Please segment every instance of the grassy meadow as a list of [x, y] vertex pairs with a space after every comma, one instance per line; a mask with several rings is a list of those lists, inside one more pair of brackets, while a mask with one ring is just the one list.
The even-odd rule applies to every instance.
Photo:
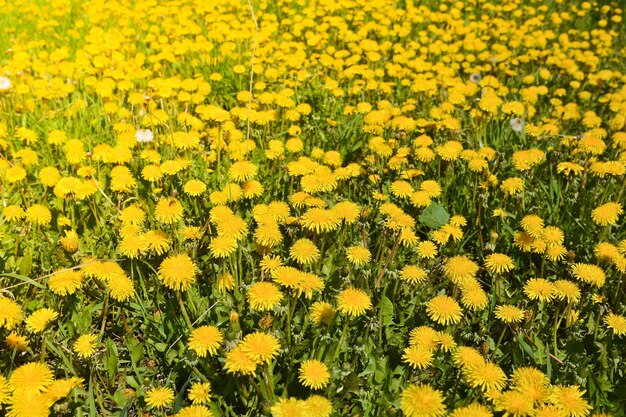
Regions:
[[10, 417], [80, 416], [275, 417], [617, 417], [626, 415], [626, 231], [623, 226], [626, 178], [626, 27], [622, 1], [353, 0], [0, 0], [0, 415]]

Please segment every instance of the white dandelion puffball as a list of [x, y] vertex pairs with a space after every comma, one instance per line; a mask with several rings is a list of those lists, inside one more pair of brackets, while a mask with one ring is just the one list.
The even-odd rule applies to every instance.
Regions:
[[518, 133], [523, 131], [524, 129], [525, 124], [521, 118], [514, 118], [510, 121], [510, 125], [513, 131], [518, 132]]
[[8, 78], [1, 76], [0, 77], [0, 91], [5, 91], [11, 88], [12, 84], [9, 78]]
[[137, 142], [142, 143], [152, 142], [154, 138], [154, 135], [152, 131], [148, 129], [140, 129], [136, 131], [135, 136]]

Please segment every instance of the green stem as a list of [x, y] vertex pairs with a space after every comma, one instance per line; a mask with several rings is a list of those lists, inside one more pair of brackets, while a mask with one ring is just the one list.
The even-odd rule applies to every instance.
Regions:
[[97, 338], [101, 341], [105, 330], [109, 304], [109, 294], [107, 291], [105, 298], [101, 325], [99, 338]]
[[508, 328], [508, 325], [505, 325], [501, 333], [493, 351], [490, 356], [490, 360], [493, 356], [498, 350], [501, 343]]
[[331, 362], [334, 363], [340, 352], [341, 348], [342, 345], [346, 335], [350, 320], [348, 316], [346, 318], [339, 341], [337, 345], [334, 353]]
[[176, 291], [176, 297], [179, 305], [181, 309], [181, 312], [186, 323], [189, 328], [190, 329], [194, 328], [193, 327], [192, 323], [189, 317], [182, 299], [181, 293], [180, 291]]

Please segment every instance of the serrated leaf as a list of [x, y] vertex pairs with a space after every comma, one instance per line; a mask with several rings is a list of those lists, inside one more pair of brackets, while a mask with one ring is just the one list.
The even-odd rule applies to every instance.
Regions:
[[441, 204], [437, 203], [432, 203], [423, 210], [419, 217], [419, 221], [423, 224], [431, 228], [436, 229], [448, 223], [450, 216], [446, 210]]

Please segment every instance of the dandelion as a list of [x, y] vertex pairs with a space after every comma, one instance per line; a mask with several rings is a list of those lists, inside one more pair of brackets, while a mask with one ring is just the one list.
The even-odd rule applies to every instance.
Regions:
[[418, 345], [413, 345], [415, 346], [410, 346], [404, 349], [403, 353], [402, 360], [407, 363], [414, 369], [424, 369], [432, 365], [433, 357], [432, 351]]
[[428, 385], [409, 385], [401, 394], [400, 401], [402, 412], [408, 417], [437, 417], [445, 414], [445, 410], [444, 397], [442, 393]]
[[516, 306], [506, 304], [508, 305], [500, 305], [495, 308], [495, 317], [501, 320], [506, 323], [517, 323], [521, 322], [524, 318], [524, 311]]
[[227, 373], [231, 374], [236, 373], [244, 375], [250, 375], [255, 373], [258, 363], [256, 360], [251, 358], [244, 349], [241, 343], [226, 354], [224, 366]]
[[448, 417], [493, 417], [492, 412], [485, 406], [477, 403], [473, 403], [466, 406], [455, 409]]
[[9, 90], [12, 86], [11, 80], [9, 78], [2, 76], [0, 76], [0, 92], [4, 92]]
[[617, 202], [610, 202], [602, 205], [596, 208], [592, 212], [592, 218], [595, 223], [601, 226], [615, 225], [619, 217], [623, 212], [623, 209], [621, 204]]
[[210, 409], [203, 405], [194, 404], [196, 405], [187, 406], [182, 408], [175, 416], [178, 417], [214, 417], [214, 415]]
[[14, 301], [8, 298], [2, 297], [0, 295], [0, 327], [4, 327], [8, 330], [12, 330], [22, 319], [22, 315], [20, 306]]
[[30, 362], [16, 368], [10, 376], [9, 381], [9, 389], [15, 393], [35, 394], [44, 392], [49, 385], [53, 382], [53, 375], [50, 369], [44, 364], [36, 362]]
[[511, 271], [514, 267], [514, 263], [512, 258], [507, 255], [499, 253], [494, 253], [487, 256], [485, 260], [485, 267], [493, 274], [501, 273]]
[[27, 209], [25, 213], [26, 220], [34, 224], [41, 226], [45, 226], [49, 224], [51, 220], [52, 216], [50, 210], [46, 207], [40, 204], [35, 204]]
[[280, 398], [271, 408], [272, 417], [284, 417], [299, 416], [303, 416], [305, 412], [305, 407], [306, 407], [304, 402], [294, 398]]
[[48, 325], [58, 317], [58, 313], [51, 309], [47, 308], [42, 308], [33, 312], [26, 320], [26, 327], [30, 332], [40, 333], [44, 331]]
[[173, 290], [184, 291], [190, 288], [195, 282], [196, 278], [195, 265], [189, 256], [182, 254], [177, 255], [171, 255], [162, 262], [159, 268], [159, 278], [167, 287]]
[[311, 208], [301, 216], [300, 221], [303, 226], [308, 229], [319, 233], [332, 231], [337, 229], [340, 223], [340, 218], [335, 211], [319, 208]]
[[13, 331], [6, 337], [5, 341], [7, 345], [11, 350], [15, 349], [19, 351], [23, 351], [27, 350], [29, 344], [28, 339], [24, 336], [19, 336]]
[[211, 255], [217, 258], [226, 258], [232, 254], [237, 248], [237, 241], [234, 237], [230, 236], [217, 236], [210, 241], [212, 242], [208, 245], [211, 252]]
[[446, 260], [444, 267], [445, 275], [454, 283], [461, 286], [463, 283], [473, 279], [478, 271], [478, 265], [466, 257], [464, 256], [456, 256]]
[[467, 369], [466, 376], [471, 386], [476, 388], [480, 388], [485, 391], [492, 390], [502, 390], [506, 384], [507, 377], [500, 367], [490, 362], [485, 362], [469, 368]]
[[148, 407], [151, 408], [161, 409], [169, 405], [174, 399], [174, 392], [171, 388], [167, 387], [155, 387], [150, 389], [146, 393], [145, 400]]
[[258, 364], [266, 363], [268, 362], [278, 355], [280, 348], [280, 344], [277, 338], [269, 334], [259, 332], [255, 332], [244, 337], [241, 346], [246, 355], [254, 362]]
[[264, 311], [272, 310], [276, 306], [279, 304], [283, 297], [283, 294], [275, 284], [267, 282], [257, 282], [250, 287], [247, 294], [248, 300], [253, 310]]
[[575, 263], [572, 268], [572, 275], [581, 281], [587, 283], [591, 284], [599, 288], [603, 286], [606, 280], [605, 272], [599, 267], [595, 265], [579, 263]]
[[187, 182], [186, 182], [183, 188], [184, 192], [189, 195], [192, 196], [198, 196], [202, 194], [206, 191], [206, 184], [203, 182], [199, 180], [191, 180]]
[[305, 265], [310, 264], [318, 260], [320, 256], [320, 252], [313, 242], [308, 239], [303, 238], [298, 240], [291, 246], [290, 251], [291, 258], [295, 260], [299, 263]]
[[571, 417], [584, 417], [589, 415], [589, 413], [592, 408], [583, 397], [584, 391], [581, 391], [577, 386], [568, 386], [558, 385], [553, 388], [552, 392], [548, 398], [549, 402], [556, 406], [560, 410], [567, 415]]
[[436, 322], [445, 325], [458, 323], [462, 317], [462, 310], [458, 303], [450, 297], [445, 295], [438, 295], [430, 300], [427, 304], [426, 310], [430, 318]]
[[604, 317], [604, 321], [608, 328], [612, 330], [615, 335], [621, 336], [626, 334], [626, 317], [612, 313], [609, 313]]
[[126, 301], [130, 298], [135, 294], [133, 281], [123, 273], [121, 274], [112, 275], [109, 279], [108, 284], [111, 296], [114, 300], [122, 302]]
[[93, 355], [96, 350], [96, 346], [97, 336], [94, 334], [86, 334], [82, 335], [74, 342], [73, 347], [74, 352], [84, 359], [89, 357]]
[[368, 294], [362, 290], [354, 288], [349, 288], [344, 290], [338, 295], [337, 299], [338, 311], [339, 311], [353, 317], [358, 317], [364, 314], [368, 310], [372, 308], [371, 300]]
[[319, 301], [312, 304], [310, 310], [310, 316], [312, 321], [317, 325], [321, 324], [322, 322], [329, 325], [333, 320], [335, 316], [335, 311], [332, 305], [330, 303]]
[[330, 379], [330, 374], [327, 366], [323, 363], [315, 359], [310, 359], [303, 362], [302, 363], [299, 370], [299, 381], [305, 386], [314, 389], [320, 389], [325, 387], [328, 383]]
[[533, 402], [529, 401], [527, 396], [520, 392], [516, 391], [508, 391], [503, 393], [495, 399], [494, 403], [496, 411], [504, 411], [507, 415], [518, 416], [528, 416], [533, 415], [534, 407]]
[[210, 325], [205, 325], [193, 330], [191, 332], [188, 344], [189, 348], [195, 352], [200, 357], [205, 357], [208, 355], [214, 355], [217, 353], [217, 349], [221, 346], [223, 339], [222, 334], [217, 327]]
[[429, 241], [424, 241], [419, 243], [418, 243], [416, 247], [416, 251], [419, 257], [427, 259], [432, 259], [438, 254], [437, 247], [433, 242]]
[[354, 245], [356, 246], [351, 246], [346, 249], [347, 258], [349, 262], [356, 266], [361, 266], [367, 264], [371, 259], [371, 253], [368, 248], [358, 245]]
[[581, 294], [579, 287], [574, 283], [570, 281], [566, 280], [558, 280], [554, 282], [554, 292], [556, 297], [562, 300], [566, 300], [570, 303], [575, 303], [580, 300]]
[[154, 138], [154, 134], [153, 133], [150, 129], [138, 129], [135, 133], [135, 138], [138, 143], [147, 143], [152, 142]]
[[409, 283], [415, 285], [413, 284], [421, 283], [425, 281], [427, 277], [427, 272], [422, 268], [416, 265], [407, 265], [401, 270], [400, 274], [400, 278], [405, 281]]
[[512, 119], [511, 118], [510, 123], [511, 129], [515, 132], [519, 133], [523, 131], [525, 126], [524, 121], [520, 118], [517, 117]]
[[534, 238], [538, 238], [542, 236], [544, 228], [544, 221], [539, 216], [533, 215], [528, 215], [521, 219], [521, 225], [525, 232], [529, 235]]
[[548, 301], [554, 298], [555, 294], [555, 289], [553, 284], [549, 281], [545, 279], [541, 278], [534, 278], [529, 280], [528, 280], [524, 286], [524, 292], [531, 300]]
[[304, 417], [330, 417], [333, 411], [332, 407], [332, 403], [326, 398], [318, 395], [312, 395], [304, 401]]
[[191, 386], [188, 392], [188, 398], [194, 405], [203, 404], [210, 402], [211, 394], [211, 384], [208, 382], [194, 382]]
[[184, 210], [181, 204], [177, 199], [173, 198], [161, 198], [158, 202], [155, 208], [155, 217], [158, 222], [165, 224], [171, 224], [177, 222], [182, 219], [183, 214]]
[[409, 343], [410, 346], [418, 346], [426, 349], [432, 351], [436, 349], [438, 344], [438, 340], [439, 334], [436, 330], [428, 326], [422, 326], [415, 328], [410, 332]]
[[500, 186], [501, 190], [507, 194], [511, 196], [521, 192], [524, 188], [524, 182], [522, 178], [517, 177], [514, 177], [503, 180]]

